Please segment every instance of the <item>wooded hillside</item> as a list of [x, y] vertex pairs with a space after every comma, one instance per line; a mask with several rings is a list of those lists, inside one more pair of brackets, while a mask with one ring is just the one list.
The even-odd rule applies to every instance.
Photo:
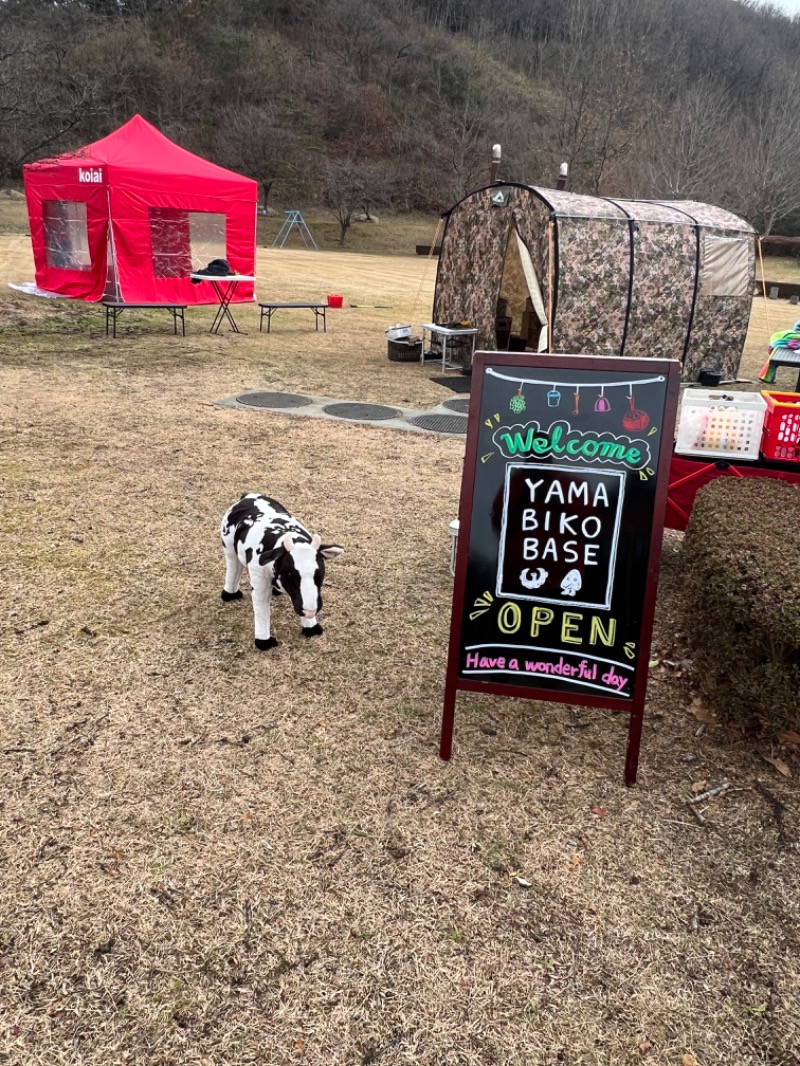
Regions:
[[325, 204], [336, 212], [345, 207], [442, 210], [488, 178], [491, 144], [503, 144], [502, 178], [552, 186], [562, 160], [570, 163], [569, 189], [607, 195], [704, 200], [739, 212], [763, 232], [791, 230], [800, 212], [800, 19], [788, 19], [772, 7], [734, 0], [493, 0], [248, 0], [3, 0], [0, 14], [0, 181], [18, 181], [23, 163], [100, 138], [138, 111], [181, 145], [260, 180], [266, 198], [273, 187], [286, 199]]

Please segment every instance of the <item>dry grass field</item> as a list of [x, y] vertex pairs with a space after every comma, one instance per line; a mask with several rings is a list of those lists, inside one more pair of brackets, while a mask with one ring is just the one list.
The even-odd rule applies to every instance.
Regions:
[[[18, 1066], [423, 1066], [789, 1066], [800, 1062], [800, 905], [798, 857], [800, 748], [769, 722], [746, 734], [694, 698], [695, 664], [681, 636], [681, 536], [666, 535], [639, 785], [622, 786], [626, 721], [605, 711], [460, 695], [453, 761], [439, 762], [437, 747], [451, 597], [448, 524], [457, 511], [464, 440], [220, 406], [218, 400], [255, 388], [428, 408], [452, 395], [431, 381], [432, 367], [388, 362], [384, 330], [395, 321], [421, 323], [430, 313], [436, 263], [417, 256], [260, 249], [258, 295], [298, 299], [344, 294], [323, 335], [298, 311], [274, 319], [271, 335], [259, 334], [253, 306], [236, 310], [243, 334], [208, 334], [213, 308], [189, 309], [186, 338], [174, 337], [167, 317], [123, 317], [113, 342], [96, 307], [26, 297], [5, 286], [34, 277], [19, 204], [0, 204], [0, 708], [0, 1062]], [[251, 488], [274, 495], [346, 554], [328, 565], [322, 638], [304, 642], [288, 604], [277, 601], [272, 617], [280, 646], [266, 655], [253, 650], [250, 604], [219, 601], [224, 571], [216, 530], [225, 507]], [[792, 325], [797, 308], [756, 301], [743, 374], [758, 373], [769, 331]], [[726, 780], [732, 788], [694, 809], [689, 798]]]

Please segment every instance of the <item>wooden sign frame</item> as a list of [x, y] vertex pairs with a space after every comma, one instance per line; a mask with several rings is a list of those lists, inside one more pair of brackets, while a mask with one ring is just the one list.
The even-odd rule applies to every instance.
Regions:
[[[441, 759], [451, 759], [457, 691], [464, 691], [606, 708], [631, 715], [624, 776], [627, 786], [636, 782], [681, 366], [679, 361], [567, 355], [478, 352], [473, 361], [471, 398], [459, 512], [459, 533], [440, 744]], [[575, 641], [582, 610], [591, 611], [592, 647], [573, 652], [564, 641]], [[561, 642], [551, 647], [545, 634], [561, 613]], [[523, 616], [521, 604], [529, 610], [527, 633], [512, 627]], [[634, 391], [646, 397], [648, 411], [635, 409]], [[494, 641], [481, 641], [487, 627], [501, 627]], [[575, 406], [571, 414], [561, 403], [564, 393]], [[472, 634], [471, 650], [464, 644], [465, 629]], [[564, 574], [565, 568], [576, 559], [582, 564]], [[543, 536], [526, 537], [526, 529]], [[595, 654], [595, 643], [607, 654]], [[582, 388], [584, 411], [579, 414]]]

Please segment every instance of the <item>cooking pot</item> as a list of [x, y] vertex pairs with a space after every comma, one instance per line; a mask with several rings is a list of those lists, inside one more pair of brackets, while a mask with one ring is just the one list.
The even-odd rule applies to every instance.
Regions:
[[403, 324], [395, 324], [387, 329], [385, 332], [388, 340], [393, 341], [404, 339], [409, 337], [411, 333], [411, 326]]

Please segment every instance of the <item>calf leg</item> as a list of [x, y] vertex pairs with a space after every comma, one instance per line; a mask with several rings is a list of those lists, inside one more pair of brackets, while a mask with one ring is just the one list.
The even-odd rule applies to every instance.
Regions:
[[255, 626], [255, 645], [258, 650], [265, 651], [277, 646], [279, 642], [270, 635], [270, 623], [272, 588], [272, 575], [265, 567], [254, 565], [248, 568], [252, 590], [252, 597]]
[[301, 632], [302, 636], [309, 638], [323, 633], [323, 628], [317, 621], [316, 617], [309, 619], [301, 618]]
[[235, 551], [230, 551], [224, 547], [226, 567], [226, 573], [225, 580], [221, 597], [223, 601], [228, 601], [242, 598], [242, 593], [239, 587], [243, 566], [236, 555]]

